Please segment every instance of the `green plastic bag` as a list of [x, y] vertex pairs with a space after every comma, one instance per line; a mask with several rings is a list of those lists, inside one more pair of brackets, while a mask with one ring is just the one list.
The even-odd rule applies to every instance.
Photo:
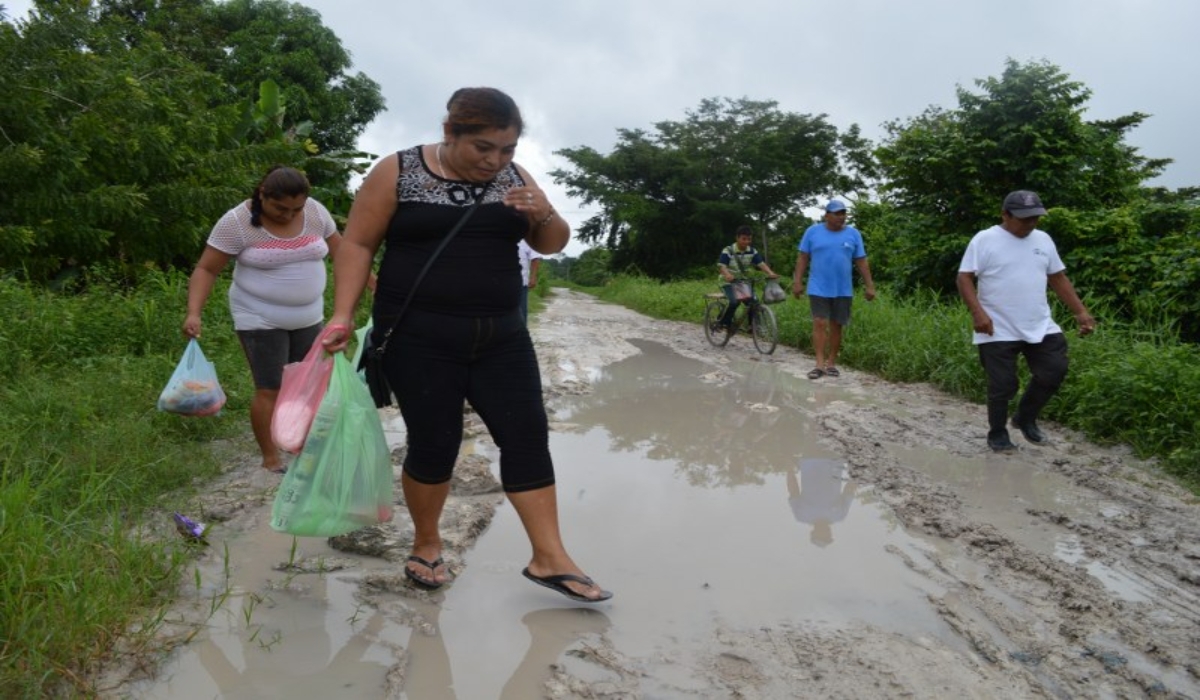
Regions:
[[368, 526], [390, 521], [393, 513], [393, 473], [390, 455], [379, 416], [368, 389], [358, 377], [345, 353], [337, 353], [330, 383], [318, 409], [302, 449], [288, 469], [277, 492], [272, 509], [271, 527], [277, 531], [298, 536], [323, 537], [337, 536]]
[[366, 382], [365, 375], [365, 371], [360, 368], [361, 358], [366, 341], [366, 336], [373, 330], [373, 321], [362, 328], [356, 329], [355, 333], [356, 341], [356, 348], [351, 363], [361, 381]]

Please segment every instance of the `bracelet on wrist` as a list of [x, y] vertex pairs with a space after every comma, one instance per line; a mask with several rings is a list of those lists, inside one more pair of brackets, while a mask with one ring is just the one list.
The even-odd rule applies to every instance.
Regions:
[[544, 218], [537, 222], [536, 228], [540, 229], [549, 223], [557, 214], [554, 208], [552, 206], [549, 212]]

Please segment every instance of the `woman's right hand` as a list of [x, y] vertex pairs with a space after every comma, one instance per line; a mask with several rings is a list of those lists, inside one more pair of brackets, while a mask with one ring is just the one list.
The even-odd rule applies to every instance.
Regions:
[[199, 339], [201, 335], [202, 323], [199, 315], [188, 314], [185, 319], [182, 328], [183, 335], [188, 338]]
[[353, 322], [347, 318], [341, 318], [334, 316], [330, 321], [321, 337], [321, 341], [325, 350], [331, 354], [343, 351], [347, 347], [349, 340], [353, 334]]

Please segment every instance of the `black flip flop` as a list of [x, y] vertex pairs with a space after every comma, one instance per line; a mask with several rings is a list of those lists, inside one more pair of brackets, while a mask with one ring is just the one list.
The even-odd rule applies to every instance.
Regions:
[[[405, 573], [408, 578], [419, 586], [429, 590], [434, 590], [441, 587], [443, 583], [431, 578], [427, 578], [418, 574], [406, 566]], [[444, 561], [440, 556], [432, 562], [416, 555], [410, 555], [406, 561], [417, 563], [435, 573], [437, 566], [444, 566]]]
[[592, 587], [596, 585], [590, 577], [568, 574], [553, 575], [541, 577], [532, 574], [526, 567], [522, 572], [526, 578], [540, 585], [560, 593], [565, 596], [578, 602], [593, 603], [601, 602], [612, 598], [613, 594], [608, 591], [602, 590], [599, 598], [590, 598], [579, 594], [567, 586], [565, 582], [573, 582]]
[[824, 376], [825, 372], [819, 368], [814, 368], [807, 373], [807, 377], [814, 380]]

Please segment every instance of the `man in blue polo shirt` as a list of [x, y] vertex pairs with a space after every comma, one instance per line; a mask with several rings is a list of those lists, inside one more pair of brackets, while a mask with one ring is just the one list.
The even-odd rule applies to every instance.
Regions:
[[856, 228], [846, 225], [847, 210], [843, 202], [834, 199], [825, 206], [824, 222], [810, 226], [801, 238], [793, 279], [793, 295], [798, 298], [801, 294], [805, 273], [809, 272], [807, 288], [813, 322], [813, 343], [817, 366], [807, 374], [811, 380], [825, 376], [836, 377], [840, 374], [836, 364], [842, 340], [843, 327], [849, 324], [853, 294], [852, 269], [857, 268], [865, 283], [865, 296], [868, 301], [875, 299], [875, 290], [861, 234]]

